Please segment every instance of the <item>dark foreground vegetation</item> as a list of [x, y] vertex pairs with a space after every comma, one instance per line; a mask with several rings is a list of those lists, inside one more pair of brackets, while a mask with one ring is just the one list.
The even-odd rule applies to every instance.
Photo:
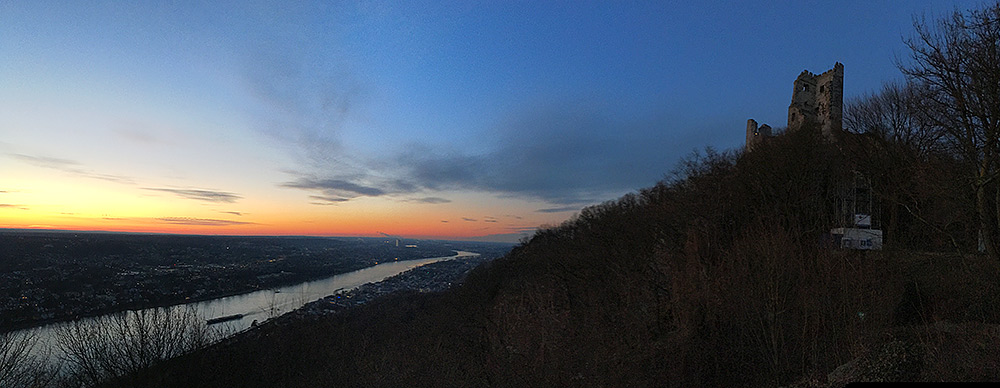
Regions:
[[[256, 339], [214, 347], [170, 361], [141, 375], [148, 386], [293, 386], [770, 386], [812, 381], [825, 386], [831, 373], [835, 379], [938, 380], [987, 380], [1000, 378], [997, 350], [1000, 345], [1000, 292], [997, 263], [985, 255], [956, 253], [946, 242], [938, 253], [889, 248], [883, 252], [837, 251], [820, 239], [833, 212], [828, 200], [842, 176], [857, 169], [842, 152], [843, 143], [831, 144], [809, 132], [781, 136], [761, 150], [742, 156], [712, 153], [688, 161], [679, 177], [614, 201], [586, 209], [567, 223], [541, 231], [508, 255], [475, 270], [462, 287], [442, 294], [400, 294], [321, 320], [277, 327]], [[914, 227], [891, 238], [933, 241], [934, 231]], [[951, 207], [930, 194], [923, 201]]]
[[[503, 257], [474, 269], [462, 286], [439, 294], [399, 293], [338, 314], [269, 328], [250, 341], [234, 341], [193, 352], [120, 379], [106, 381], [105, 386], [191, 387], [444, 386], [468, 387], [579, 386], [841, 386], [848, 381], [1000, 380], [1000, 273], [996, 245], [1000, 193], [996, 179], [1000, 170], [1000, 4], [981, 11], [957, 15], [932, 26], [919, 24], [912, 67], [904, 67], [909, 82], [853, 102], [845, 114], [846, 134], [828, 140], [809, 128], [779, 136], [748, 153], [707, 153], [686, 160], [676, 174], [653, 187], [584, 210], [564, 224], [544, 229]], [[859, 178], [870, 181], [885, 232], [885, 250], [876, 252], [836, 250], [825, 236], [841, 223], [837, 200], [845, 184]]]
[[[840, 386], [849, 381], [1000, 380], [1000, 255], [997, 248], [1000, 198], [1000, 3], [929, 24], [920, 22], [910, 44], [913, 59], [901, 67], [908, 80], [850, 103], [845, 113], [845, 132], [829, 139], [808, 128], [779, 136], [748, 153], [708, 153], [686, 160], [676, 174], [653, 187], [585, 210], [560, 226], [544, 229], [506, 256], [475, 270], [462, 287], [437, 295], [402, 294], [318, 321], [276, 328], [258, 339], [215, 347], [168, 362], [141, 375], [150, 386], [681, 386]], [[825, 235], [843, 223], [839, 198], [859, 178], [870, 186], [885, 234], [885, 250], [878, 252], [836, 250]]]

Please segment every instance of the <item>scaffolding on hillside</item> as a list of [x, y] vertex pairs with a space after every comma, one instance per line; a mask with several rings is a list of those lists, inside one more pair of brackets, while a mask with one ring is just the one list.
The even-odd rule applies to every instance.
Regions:
[[853, 177], [845, 182], [838, 191], [836, 198], [836, 206], [837, 224], [842, 226], [831, 230], [834, 245], [841, 248], [852, 249], [878, 250], [882, 248], [882, 232], [880, 222], [880, 208], [875, 204], [871, 181], [860, 172], [854, 171]]

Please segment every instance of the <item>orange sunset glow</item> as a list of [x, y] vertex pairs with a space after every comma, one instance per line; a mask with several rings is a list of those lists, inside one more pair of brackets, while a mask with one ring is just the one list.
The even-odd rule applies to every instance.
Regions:
[[[763, 30], [736, 7], [719, 7], [720, 16], [694, 5], [648, 3], [625, 6], [597, 2], [568, 8], [530, 3], [517, 13], [505, 5], [440, 2], [374, 5], [348, 1], [244, 4], [131, 4], [112, 2], [33, 5], [29, 2], [0, 3], [0, 210], [0, 227], [190, 234], [398, 236], [516, 241], [542, 226], [562, 223], [584, 208], [654, 184], [676, 167], [679, 159], [707, 146], [723, 151], [742, 145], [741, 126], [752, 113], [760, 122], [781, 123], [787, 112], [773, 108], [788, 97], [787, 75], [839, 61], [864, 70], [867, 78], [851, 76], [850, 90], [868, 90], [897, 71], [890, 62], [867, 53], [789, 49], [814, 45], [814, 38], [793, 34], [777, 39], [772, 27]], [[863, 34], [894, 43], [909, 19]], [[762, 53], [782, 61], [736, 62], [719, 58], [757, 58]], [[797, 4], [788, 13], [838, 13]], [[885, 5], [871, 5], [870, 15], [883, 15]], [[753, 45], [720, 43], [753, 38]], [[721, 29], [716, 18], [730, 21]]]

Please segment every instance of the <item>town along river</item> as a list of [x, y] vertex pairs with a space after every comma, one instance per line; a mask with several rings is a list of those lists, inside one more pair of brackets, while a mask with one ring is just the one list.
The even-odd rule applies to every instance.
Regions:
[[[380, 281], [413, 268], [440, 261], [465, 258], [478, 255], [477, 253], [458, 251], [456, 255], [451, 256], [387, 262], [359, 270], [299, 284], [181, 305], [148, 309], [188, 309], [196, 314], [202, 324], [221, 318], [221, 322], [211, 324], [211, 329], [216, 329], [223, 335], [229, 335], [250, 327], [255, 321], [260, 322], [296, 309], [312, 301], [366, 284]], [[52, 351], [49, 356], [53, 361], [61, 353], [57, 346], [58, 328], [71, 324], [63, 322], [51, 324], [27, 330], [34, 331], [39, 341], [36, 352]], [[96, 324], [101, 318], [82, 318], [83, 323]]]

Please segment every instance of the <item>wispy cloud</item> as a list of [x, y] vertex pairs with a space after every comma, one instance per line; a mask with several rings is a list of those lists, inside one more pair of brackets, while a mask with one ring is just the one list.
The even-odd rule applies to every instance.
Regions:
[[28, 210], [30, 209], [22, 205], [12, 204], [0, 204], [0, 208], [12, 208], [22, 210]]
[[512, 232], [521, 233], [530, 233], [535, 231], [539, 229], [538, 226], [509, 226], [504, 228], [504, 229]]
[[478, 220], [476, 219], [466, 217], [462, 217], [463, 222], [464, 221], [471, 222], [475, 222]]
[[134, 179], [124, 176], [99, 173], [83, 168], [81, 163], [72, 160], [59, 158], [11, 153], [10, 156], [23, 162], [39, 167], [52, 169], [79, 176], [87, 178], [102, 180], [124, 184], [134, 184]]
[[298, 34], [288, 35], [287, 31], [316, 27], [299, 22], [304, 18], [313, 18], [318, 10], [284, 4], [268, 12], [266, 20], [259, 20], [260, 30], [274, 29], [267, 40], [255, 45], [254, 50], [247, 51], [244, 60], [242, 74], [245, 85], [258, 104], [257, 130], [287, 147], [307, 165], [324, 169], [334, 165], [338, 171], [355, 168], [353, 158], [344, 155], [348, 150], [342, 145], [341, 132], [345, 122], [356, 115], [365, 89], [355, 76], [351, 65], [337, 61], [316, 61], [315, 52], [328, 52], [338, 39], [335, 31], [339, 28], [335, 22], [308, 32], [310, 39], [302, 40]]
[[564, 206], [566, 207], [545, 208], [536, 210], [536, 212], [543, 213], [555, 213], [575, 211], [578, 211], [583, 207], [579, 206]]
[[235, 221], [227, 220], [180, 217], [164, 217], [160, 218], [155, 218], [155, 220], [164, 223], [178, 225], [207, 226], [230, 226], [256, 224], [252, 222]]
[[700, 139], [671, 137], [663, 130], [671, 125], [668, 119], [653, 116], [629, 119], [611, 118], [600, 105], [582, 107], [569, 101], [556, 105], [536, 108], [514, 114], [497, 128], [493, 147], [477, 153], [471, 153], [423, 144], [412, 144], [395, 156], [392, 170], [398, 171], [418, 188], [433, 190], [474, 190], [494, 193], [502, 197], [525, 198], [545, 201], [560, 208], [574, 206], [578, 208], [654, 184], [688, 150], [698, 146]]
[[235, 211], [221, 211], [221, 213], [230, 214], [238, 216], [243, 216], [244, 214], [243, 212]]
[[142, 188], [146, 190], [171, 193], [183, 198], [202, 201], [226, 203], [233, 203], [242, 198], [242, 196], [229, 192], [200, 189], [186, 189], [164, 188]]
[[116, 183], [127, 184], [135, 184], [134, 179], [122, 176], [103, 174], [97, 174], [91, 173], [82, 175], [89, 178], [103, 180]]
[[111, 131], [117, 136], [134, 143], [145, 145], [167, 145], [174, 144], [174, 141], [165, 136], [157, 135], [156, 132], [173, 132], [166, 128], [158, 128], [149, 123], [134, 121], [127, 121], [119, 124], [119, 126]]
[[312, 202], [313, 204], [326, 205], [332, 205], [351, 200], [348, 198], [330, 196], [316, 195], [311, 195], [308, 197], [315, 200], [319, 202]]
[[[262, 99], [282, 114], [271, 115], [287, 122], [276, 123], [272, 132], [299, 155], [307, 155], [305, 164], [297, 169], [300, 177], [279, 186], [314, 191], [328, 198], [351, 199], [361, 196], [386, 196], [455, 190], [487, 192], [503, 197], [545, 201], [556, 208], [596, 203], [654, 183], [673, 167], [678, 157], [703, 143], [700, 137], [667, 136], [671, 121], [664, 117], [650, 115], [625, 118], [615, 115], [615, 108], [601, 102], [585, 103], [568, 99], [543, 106], [531, 106], [512, 112], [494, 128], [485, 147], [474, 147], [476, 152], [418, 142], [408, 143], [401, 151], [382, 153], [378, 156], [351, 155], [351, 150], [341, 144], [339, 133], [341, 124], [355, 107], [349, 84], [334, 82], [330, 89], [309, 82], [300, 88], [301, 64], [269, 53], [265, 61], [254, 65], [253, 79]], [[407, 201], [427, 203], [444, 203], [440, 197], [430, 196]], [[324, 171], [336, 171], [335, 175], [324, 175]], [[275, 61], [275, 66], [263, 65], [268, 61]]]
[[75, 168], [81, 163], [72, 160], [59, 158], [18, 154], [14, 153], [9, 155], [24, 162], [40, 167], [63, 170]]
[[[314, 84], [302, 91], [270, 83], [297, 74], [296, 65], [280, 62], [277, 70], [264, 67], [262, 93], [277, 106], [290, 103], [294, 124], [276, 126], [298, 153], [311, 155], [298, 173], [304, 177], [280, 186], [318, 191], [327, 197], [349, 199], [361, 196], [383, 196], [455, 190], [487, 192], [501, 197], [544, 201], [551, 205], [547, 213], [574, 210], [653, 184], [675, 165], [676, 160], [722, 130], [710, 127], [682, 136], [668, 130], [675, 123], [661, 114], [619, 116], [613, 103], [575, 101], [569, 98], [542, 106], [528, 106], [508, 114], [486, 137], [490, 141], [481, 147], [451, 148], [417, 141], [407, 144], [400, 151], [383, 153], [376, 157], [353, 155], [340, 142], [338, 134], [340, 124], [353, 107], [348, 87], [342, 84], [329, 91], [331, 102], [323, 106], [311, 106], [308, 101], [324, 100]], [[337, 176], [311, 175], [322, 171], [337, 171]], [[444, 203], [430, 200], [424, 203]]]
[[428, 204], [440, 204], [453, 202], [451, 200], [439, 197], [423, 197], [425, 198], [420, 198], [408, 200], [407, 202], [423, 203]]
[[[312, 202], [318, 204], [333, 204], [347, 201], [360, 197], [375, 197], [415, 192], [416, 188], [410, 183], [398, 179], [383, 181], [377, 185], [362, 183], [362, 179], [348, 177], [338, 178], [321, 178], [310, 176], [303, 176], [289, 182], [281, 183], [279, 187], [300, 189], [320, 193], [309, 197], [318, 202]], [[451, 202], [447, 199], [432, 197], [415, 200], [426, 203], [438, 203]]]
[[332, 196], [344, 198], [351, 198], [359, 196], [378, 196], [386, 194], [384, 190], [374, 187], [370, 187], [340, 179], [320, 179], [303, 177], [294, 181], [281, 184], [284, 187], [320, 191]]

